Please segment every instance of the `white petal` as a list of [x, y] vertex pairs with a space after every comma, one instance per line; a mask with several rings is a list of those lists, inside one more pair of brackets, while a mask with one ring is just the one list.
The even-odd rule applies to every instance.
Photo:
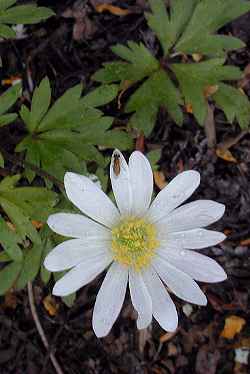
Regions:
[[157, 320], [161, 327], [167, 331], [175, 331], [177, 327], [178, 323], [178, 317], [175, 305], [174, 304], [166, 289], [156, 273], [152, 267], [143, 272], [143, 278], [150, 294], [152, 299], [153, 317]]
[[153, 190], [153, 175], [151, 167], [149, 162], [145, 156], [139, 151], [134, 151], [130, 157], [129, 162], [129, 169], [131, 181], [132, 188], [133, 200], [132, 214], [137, 216], [141, 216], [145, 214], [150, 204]]
[[112, 327], [120, 312], [125, 297], [128, 279], [128, 272], [127, 268], [120, 265], [114, 262], [111, 266], [107, 273], [99, 291], [97, 295], [93, 313], [93, 328], [95, 333], [97, 337], [102, 337], [107, 335]]
[[121, 214], [127, 216], [131, 214], [132, 200], [132, 185], [131, 187], [129, 168], [125, 159], [122, 154], [119, 150], [115, 150], [112, 155], [110, 167], [110, 175], [113, 192], [119, 209]]
[[90, 239], [94, 240], [95, 238], [99, 238], [108, 239], [111, 237], [111, 233], [108, 229], [101, 225], [80, 214], [62, 213], [55, 213], [57, 214], [50, 215], [47, 222], [49, 226], [52, 230], [58, 234], [63, 236], [75, 238]]
[[209, 225], [218, 220], [223, 216], [225, 209], [225, 205], [209, 200], [198, 200], [193, 202], [186, 204], [178, 208], [171, 213], [170, 213], [168, 217], [164, 218], [158, 222], [157, 227], [159, 233], [164, 232], [178, 232], [184, 230], [189, 230], [204, 227]]
[[61, 271], [69, 269], [83, 261], [88, 260], [89, 258], [93, 259], [103, 254], [109, 254], [110, 242], [101, 240], [97, 241], [90, 241], [78, 239], [71, 239], [63, 242], [56, 246], [46, 257], [44, 262], [44, 266], [50, 271]]
[[206, 297], [198, 285], [190, 276], [179, 270], [169, 263], [163, 259], [157, 256], [153, 260], [152, 264], [155, 269], [160, 277], [163, 281], [173, 293], [180, 298], [186, 301], [199, 305], [206, 305], [207, 301]]
[[147, 214], [147, 216], [152, 222], [156, 222], [163, 218], [170, 212], [181, 204], [192, 195], [192, 194], [200, 184], [200, 174], [196, 171], [191, 170], [189, 171], [185, 171], [178, 175], [163, 189], [159, 193], [156, 197], [151, 206]]
[[204, 255], [189, 250], [181, 249], [170, 247], [165, 247], [167, 248], [162, 248], [157, 251], [158, 255], [163, 258], [174, 266], [187, 274], [197, 281], [208, 282], [214, 283], [215, 282], [219, 282], [224, 280], [228, 277], [223, 269], [217, 262], [210, 258]]
[[134, 307], [138, 314], [137, 325], [138, 329], [143, 329], [147, 327], [151, 323], [152, 319], [152, 301], [149, 293], [141, 274], [133, 270], [134, 269], [129, 269], [129, 285], [132, 303]]
[[199, 249], [204, 248], [215, 245], [225, 240], [226, 236], [222, 233], [214, 231], [203, 229], [195, 229], [191, 230], [178, 232], [170, 232], [170, 233], [159, 231], [158, 238], [161, 242], [165, 241], [167, 246], [172, 247], [184, 248], [189, 249]]
[[100, 223], [108, 227], [112, 227], [118, 221], [120, 216], [118, 210], [106, 194], [94, 183], [88, 178], [84, 176], [75, 173], [67, 172], [64, 178], [64, 183], [67, 196], [72, 203], [85, 214]]
[[91, 258], [79, 264], [71, 270], [64, 275], [59, 281], [57, 281], [53, 289], [53, 294], [57, 296], [66, 296], [76, 291], [85, 285], [93, 280], [99, 274], [111, 263], [112, 259], [110, 255], [99, 255], [99, 257]]

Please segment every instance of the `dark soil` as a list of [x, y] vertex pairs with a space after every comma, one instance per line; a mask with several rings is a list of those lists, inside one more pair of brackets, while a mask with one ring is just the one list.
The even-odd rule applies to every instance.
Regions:
[[[226, 205], [226, 213], [223, 218], [215, 227], [229, 235], [225, 243], [203, 251], [217, 260], [225, 268], [229, 280], [215, 285], [201, 285], [209, 300], [207, 308], [194, 306], [191, 315], [187, 318], [182, 309], [184, 302], [175, 299], [180, 318], [179, 328], [174, 336], [168, 336], [155, 322], [145, 338], [137, 332], [135, 321], [136, 317], [128, 296], [119, 318], [108, 337], [98, 340], [92, 331], [91, 320], [95, 296], [101, 282], [101, 278], [81, 290], [73, 307], [69, 309], [58, 298], [59, 310], [55, 317], [50, 316], [44, 307], [43, 300], [51, 291], [50, 287], [44, 288], [38, 279], [33, 286], [38, 313], [51, 347], [65, 373], [74, 374], [143, 374], [192, 374], [241, 374], [250, 372], [250, 366], [236, 364], [234, 349], [245, 345], [250, 348], [249, 306], [250, 284], [250, 242], [244, 243], [250, 236], [250, 135], [246, 133], [230, 150], [238, 162], [228, 162], [219, 158], [208, 148], [204, 129], [197, 125], [191, 115], [186, 115], [184, 127], [180, 129], [172, 122], [165, 111], [160, 111], [157, 124], [150, 138], [145, 139], [146, 150], [161, 148], [162, 154], [159, 165], [167, 180], [173, 178], [180, 170], [193, 168], [201, 172], [202, 182], [198, 191], [192, 198], [213, 199]], [[55, 99], [68, 88], [82, 80], [89, 90], [93, 84], [89, 78], [101, 64], [114, 58], [109, 47], [116, 43], [124, 43], [128, 40], [142, 40], [155, 54], [160, 50], [155, 37], [147, 27], [143, 14], [146, 1], [113, 1], [114, 5], [131, 9], [132, 13], [121, 18], [107, 12], [97, 13], [93, 6], [98, 0], [60, 1], [38, 1], [39, 5], [50, 6], [58, 15], [44, 23], [26, 28], [28, 36], [24, 39], [0, 42], [0, 50], [3, 66], [0, 70], [0, 79], [18, 75], [22, 77], [28, 100], [32, 82], [36, 85], [45, 74], [51, 79]], [[0, 374], [51, 374], [55, 372], [38, 334], [31, 315], [26, 290], [10, 295], [0, 301]], [[243, 68], [250, 62], [250, 15], [245, 15], [222, 31], [242, 38], [247, 45], [245, 49], [231, 54], [228, 61]], [[16, 123], [1, 130], [0, 144], [8, 152], [13, 152], [15, 146], [23, 136], [23, 129]], [[241, 133], [238, 125], [231, 126], [225, 119], [222, 113], [216, 110], [215, 119], [218, 144]], [[220, 336], [226, 318], [234, 314], [245, 319], [246, 323], [241, 332], [232, 339], [225, 339]], [[64, 18], [71, 14], [73, 7], [77, 16], [81, 12], [82, 17], [77, 30], [74, 17]], [[123, 118], [116, 105], [107, 109], [118, 118]], [[16, 167], [8, 161], [6, 166], [14, 172]], [[250, 85], [244, 89], [249, 92]]]

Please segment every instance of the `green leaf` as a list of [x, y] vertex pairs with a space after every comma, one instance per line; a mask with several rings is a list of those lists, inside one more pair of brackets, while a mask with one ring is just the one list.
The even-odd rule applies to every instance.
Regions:
[[33, 281], [37, 275], [40, 269], [41, 261], [42, 249], [42, 245], [38, 244], [37, 244], [30, 248], [26, 249], [24, 254], [24, 258], [21, 271], [14, 287], [18, 290], [24, 288], [29, 281]]
[[139, 44], [129, 41], [128, 46], [118, 45], [112, 47], [112, 51], [116, 54], [122, 58], [127, 61], [127, 63], [121, 62], [115, 62], [107, 64], [103, 64], [104, 68], [99, 70], [94, 74], [92, 78], [97, 81], [105, 83], [109, 83], [113, 82], [129, 80], [130, 81], [138, 81], [148, 76], [155, 71], [161, 67], [159, 63], [146, 47], [141, 43]]
[[231, 123], [236, 119], [237, 119], [242, 129], [247, 129], [250, 125], [250, 103], [246, 95], [239, 90], [231, 86], [221, 83], [220, 82], [218, 91], [213, 95], [213, 98], [219, 108], [220, 108], [224, 111], [228, 121]]
[[0, 96], [0, 116], [8, 111], [15, 103], [19, 97], [22, 91], [21, 90], [21, 86], [22, 85], [18, 84], [11, 87]]
[[190, 18], [197, 2], [197, 0], [190, 0], [186, 1], [180, 0], [172, 0], [170, 9], [168, 14], [163, 0], [149, 0], [150, 5], [151, 7], [152, 13], [146, 13], [145, 15], [147, 19], [149, 27], [155, 32], [162, 46], [165, 55], [167, 55], [170, 49], [174, 44], [177, 40]]
[[9, 228], [3, 218], [0, 215], [0, 242], [5, 251], [8, 255], [10, 259], [18, 262], [22, 261], [23, 255], [21, 250], [18, 244], [21, 243], [21, 238], [14, 232]]
[[20, 272], [22, 267], [22, 263], [20, 262], [12, 262], [4, 267], [1, 271], [0, 269], [0, 295], [4, 295], [13, 285], [17, 278]]
[[129, 123], [128, 122], [129, 127], [136, 129], [145, 134], [145, 136], [149, 136], [153, 129], [156, 121], [158, 110], [158, 106], [154, 105], [156, 104], [154, 103], [150, 104], [146, 104], [145, 108], [140, 107], [130, 118]]
[[[53, 129], [57, 127], [65, 126], [65, 121], [67, 124], [67, 116], [69, 116], [69, 121], [71, 117], [71, 126], [74, 126], [74, 123], [72, 123], [73, 116], [75, 111], [79, 109], [80, 100], [82, 89], [82, 85], [80, 84], [73, 87], [68, 90], [56, 101], [52, 107], [47, 113], [37, 128], [39, 131], [43, 131]], [[79, 114], [77, 117], [79, 121]]]
[[16, 34], [14, 30], [10, 27], [6, 25], [2, 24], [0, 24], [0, 37], [8, 39], [9, 38], [15, 38]]
[[40, 85], [35, 88], [32, 99], [30, 115], [29, 120], [27, 124], [29, 131], [32, 132], [35, 130], [47, 112], [49, 108], [51, 99], [51, 94], [50, 83], [47, 77], [41, 81]]
[[75, 301], [76, 297], [76, 292], [73, 293], [64, 297], [62, 297], [63, 302], [70, 308], [71, 307], [72, 307]]
[[2, 154], [0, 151], [0, 167], [4, 168], [4, 159]]
[[11, 114], [7, 114], [0, 116], [0, 127], [4, 126], [12, 122], [17, 118], [17, 114], [13, 113], [9, 113]]
[[157, 150], [153, 150], [147, 153], [147, 157], [150, 162], [151, 166], [153, 170], [157, 170], [159, 166], [157, 164], [161, 157], [161, 149], [155, 149]]
[[[248, 1], [238, 0], [239, 1], [231, 0], [224, 1], [220, 0], [203, 0], [198, 2], [189, 23], [175, 47], [176, 51], [190, 54], [195, 53], [199, 53], [216, 55], [221, 55], [224, 51], [234, 49], [240, 48], [245, 45], [234, 38], [216, 35], [213, 35], [218, 29], [250, 10], [250, 4]], [[189, 2], [184, 2], [185, 6]]]
[[0, 0], [0, 11], [4, 10], [10, 7], [16, 3], [18, 1], [16, 0]]
[[13, 24], [31, 24], [38, 23], [54, 15], [54, 13], [51, 9], [43, 7], [38, 7], [35, 5], [19, 5], [21, 6], [16, 6], [0, 12], [0, 23]]
[[182, 104], [182, 100], [179, 91], [174, 85], [165, 71], [159, 70], [150, 76], [137, 90], [130, 98], [126, 107], [126, 112], [139, 111], [140, 115], [131, 119], [130, 125], [134, 127], [138, 120], [137, 128], [140, 128], [140, 123], [143, 127], [143, 121], [149, 122], [150, 126], [145, 126], [142, 128], [147, 136], [151, 132], [154, 119], [160, 106], [165, 106], [170, 115], [175, 121], [177, 123], [181, 125], [183, 119], [183, 115], [179, 105]]
[[221, 81], [228, 80], [236, 80], [242, 77], [241, 69], [231, 66], [223, 66], [224, 59], [213, 59], [200, 63], [180, 64], [172, 64], [171, 68], [175, 74], [180, 85], [181, 90], [185, 99], [185, 103], [192, 105], [194, 115], [200, 125], [203, 125], [207, 114], [207, 101], [204, 95], [204, 90], [209, 86], [218, 85]]
[[40, 238], [36, 230], [30, 220], [46, 221], [49, 214], [53, 212], [53, 208], [57, 202], [57, 196], [54, 192], [46, 190], [45, 188], [35, 187], [15, 187], [15, 185], [20, 177], [21, 176], [15, 176], [11, 177], [7, 177], [0, 182], [0, 205], [16, 228], [16, 233], [24, 240], [27, 236], [35, 243], [40, 243]]
[[82, 104], [88, 107], [95, 107], [102, 106], [112, 101], [116, 96], [118, 92], [118, 86], [116, 85], [102, 85], [89, 93], [82, 98], [81, 103]]
[[[118, 130], [110, 130], [113, 121], [113, 117], [103, 116], [102, 112], [95, 107], [103, 105], [113, 100], [118, 91], [117, 85], [107, 85], [99, 87], [81, 98], [82, 85], [80, 84], [68, 90], [49, 108], [50, 104], [50, 89], [48, 80], [44, 79], [34, 92], [30, 112], [26, 106], [22, 106], [20, 114], [24, 122], [29, 133], [24, 138], [16, 147], [17, 152], [25, 151], [25, 157], [26, 161], [45, 171], [62, 182], [66, 171], [71, 170], [78, 173], [82, 173], [86, 168], [85, 161], [94, 161], [97, 165], [102, 166], [104, 162], [104, 159], [100, 152], [95, 148], [95, 145], [101, 145], [107, 147], [119, 146], [122, 149], [127, 149], [132, 146], [132, 142], [131, 137], [126, 132]], [[36, 175], [33, 171], [25, 171], [25, 175], [31, 183]], [[51, 188], [51, 181], [45, 178], [46, 185]]]

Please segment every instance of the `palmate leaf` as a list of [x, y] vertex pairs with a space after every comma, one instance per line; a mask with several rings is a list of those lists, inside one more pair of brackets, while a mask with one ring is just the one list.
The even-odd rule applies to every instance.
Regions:
[[145, 15], [147, 19], [149, 27], [155, 32], [160, 42], [164, 52], [164, 56], [168, 54], [170, 49], [175, 43], [190, 19], [195, 8], [195, 7], [199, 0], [190, 0], [186, 1], [180, 0], [171, 0], [171, 6], [168, 13], [164, 3], [162, 0], [149, 0], [151, 8], [151, 13], [146, 13]]
[[16, 113], [6, 113], [16, 102], [22, 92], [20, 84], [17, 84], [11, 87], [0, 96], [0, 127], [8, 124], [12, 122], [16, 119], [17, 115]]
[[182, 63], [171, 65], [171, 69], [175, 74], [180, 85], [180, 88], [184, 97], [186, 104], [191, 104], [192, 106], [194, 115], [200, 125], [203, 125], [207, 112], [207, 100], [204, 95], [205, 88], [209, 86], [218, 85], [221, 81], [230, 80], [236, 80], [241, 78], [242, 75], [241, 70], [233, 66], [224, 66], [224, 59], [212, 59], [207, 61], [199, 63], [182, 64]]
[[[222, 55], [226, 51], [243, 47], [244, 43], [238, 39], [233, 37], [217, 35], [213, 35], [218, 29], [247, 12], [250, 11], [250, 5], [249, 1], [241, 0], [202, 0], [197, 2], [197, 4], [185, 30], [175, 46], [175, 51], [187, 53], [200, 53], [208, 55]], [[184, 6], [189, 2], [183, 2]]]
[[43, 7], [39, 7], [33, 4], [13, 6], [16, 2], [16, 0], [0, 0], [0, 36], [4, 38], [10, 38], [15, 37], [15, 32], [7, 25], [24, 24], [33, 24], [38, 23], [54, 15], [54, 13], [51, 9]]
[[126, 63], [116, 62], [109, 64], [104, 64], [104, 68], [99, 70], [93, 75], [93, 79], [100, 82], [105, 83], [109, 83], [117, 81], [138, 81], [148, 76], [155, 71], [159, 69], [160, 65], [158, 61], [142, 43], [137, 44], [137, 43], [129, 41], [127, 46], [121, 45], [119, 44], [113, 47], [112, 46], [112, 51], [117, 55], [128, 62]]
[[[102, 68], [93, 75], [93, 79], [104, 84], [116, 82], [120, 83], [120, 90], [137, 83], [138, 87], [131, 96], [125, 106], [125, 113], [133, 113], [129, 121], [129, 126], [144, 132], [148, 136], [152, 130], [160, 107], [165, 107], [172, 118], [177, 124], [182, 125], [183, 115], [180, 107], [184, 102], [192, 105], [194, 115], [200, 125], [203, 125], [207, 111], [207, 97], [203, 94], [209, 86], [224, 87], [222, 82], [240, 79], [241, 75], [239, 68], [224, 66], [225, 58], [220, 57], [228, 50], [242, 47], [243, 43], [238, 39], [222, 35], [213, 35], [217, 30], [225, 24], [250, 10], [250, 3], [243, 0], [237, 2], [230, 0], [192, 0], [188, 1], [178, 0], [171, 0], [168, 10], [163, 0], [149, 0], [151, 11], [145, 14], [149, 25], [156, 34], [161, 44], [164, 55], [164, 59], [160, 63], [142, 43], [128, 42], [128, 46], [116, 45], [111, 50], [123, 60], [104, 64]], [[237, 108], [231, 111], [243, 127], [249, 122], [247, 99], [238, 93], [236, 103]], [[174, 63], [172, 58], [184, 53], [194, 53], [194, 51], [208, 56], [201, 63]], [[223, 87], [216, 96], [219, 108], [226, 111], [227, 118], [232, 117], [225, 99], [226, 93], [222, 93]], [[243, 104], [244, 99], [244, 110], [239, 103]], [[210, 59], [209, 55], [216, 55]]]
[[165, 106], [171, 116], [177, 124], [181, 125], [183, 118], [182, 112], [179, 105], [183, 103], [179, 92], [168, 76], [165, 71], [161, 69], [151, 75], [130, 98], [125, 109], [128, 112], [136, 111], [135, 115], [131, 118], [130, 126], [134, 122], [137, 128], [144, 131], [145, 135], [149, 135], [152, 130], [158, 110], [160, 106]]
[[16, 183], [20, 180], [20, 175], [16, 175], [11, 177], [7, 177], [2, 180], [0, 184], [0, 205], [6, 214], [14, 225], [17, 234], [23, 241], [26, 237], [30, 238], [33, 243], [40, 243], [40, 239], [38, 234], [31, 221], [36, 220], [44, 222], [47, 220], [48, 215], [52, 212], [54, 207], [58, 200], [56, 193], [40, 187], [16, 187]]
[[213, 98], [218, 107], [223, 110], [226, 116], [227, 120], [231, 123], [236, 119], [237, 119], [242, 129], [247, 129], [250, 125], [250, 103], [246, 95], [240, 91], [240, 90], [226, 84], [220, 82], [217, 92], [213, 96]]
[[[103, 113], [95, 107], [102, 106], [111, 101], [116, 97], [118, 89], [116, 85], [108, 85], [102, 86], [81, 97], [82, 91], [82, 84], [78, 85], [68, 90], [51, 106], [51, 90], [48, 78], [44, 78], [40, 84], [35, 90], [33, 96], [30, 111], [26, 106], [22, 106], [20, 113], [28, 131], [27, 135], [17, 147], [16, 151], [26, 151], [26, 160], [62, 181], [66, 171], [70, 170], [81, 173], [86, 170], [85, 161], [94, 161], [100, 165], [104, 165], [104, 158], [95, 146], [100, 145], [107, 147], [119, 147], [122, 149], [126, 149], [130, 147], [132, 143], [130, 136], [123, 131], [109, 130], [113, 122], [113, 118], [103, 116]], [[25, 174], [30, 182], [35, 178], [35, 172], [28, 171]], [[47, 180], [47, 185], [50, 186]]]

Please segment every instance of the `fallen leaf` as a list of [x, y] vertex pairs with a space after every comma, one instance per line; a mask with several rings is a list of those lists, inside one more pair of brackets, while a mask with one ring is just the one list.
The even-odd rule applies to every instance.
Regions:
[[185, 108], [186, 112], [192, 114], [193, 112], [193, 108], [191, 103], [187, 103], [185, 106]]
[[202, 60], [203, 56], [203, 55], [198, 53], [194, 53], [193, 52], [192, 57], [195, 62], [200, 62]]
[[51, 317], [57, 315], [59, 308], [59, 304], [56, 303], [55, 298], [54, 299], [51, 295], [48, 295], [43, 299], [43, 303], [44, 307]]
[[131, 11], [127, 9], [123, 9], [119, 7], [111, 5], [112, 4], [98, 4], [100, 5], [96, 5], [95, 8], [98, 13], [103, 13], [101, 12], [107, 11], [114, 15], [121, 16], [125, 16], [131, 13]]
[[154, 177], [154, 181], [156, 185], [160, 190], [164, 188], [167, 184], [165, 177], [163, 172], [159, 171], [154, 171], [153, 173]]
[[250, 238], [240, 241], [240, 245], [245, 246], [250, 246]]
[[230, 235], [232, 233], [232, 229], [224, 229], [223, 232], [226, 236]]
[[34, 220], [31, 221], [33, 226], [38, 230], [42, 228], [44, 225], [44, 223], [40, 221]]
[[227, 149], [228, 150], [226, 150], [222, 148], [218, 147], [216, 150], [216, 153], [217, 157], [218, 157], [222, 159], [225, 161], [229, 162], [236, 163], [238, 162], [236, 158], [232, 155], [231, 151]]
[[20, 76], [11, 76], [10, 78], [4, 79], [1, 81], [2, 86], [3, 85], [10, 85], [14, 86], [16, 84], [20, 83], [22, 81], [22, 77]]
[[233, 339], [237, 333], [239, 333], [242, 329], [246, 323], [245, 319], [235, 315], [229, 316], [231, 317], [226, 318], [224, 328], [220, 335], [222, 337], [226, 339]]
[[173, 332], [168, 332], [161, 336], [159, 340], [160, 340], [160, 344], [161, 342], [162, 344], [170, 340], [177, 334], [178, 330], [178, 329]]
[[207, 98], [211, 96], [216, 93], [219, 87], [217, 86], [219, 85], [208, 85], [210, 86], [206, 86], [203, 92], [205, 98]]
[[14, 232], [16, 231], [15, 225], [11, 222], [10, 221], [6, 221], [6, 223], [10, 230]]
[[96, 27], [92, 20], [88, 17], [87, 7], [83, 3], [77, 2], [76, 1], [72, 8], [68, 8], [62, 13], [62, 17], [67, 18], [74, 18], [75, 22], [73, 26], [73, 30], [72, 37], [73, 35], [73, 40], [78, 41], [82, 41], [86, 39], [90, 39], [96, 31]]
[[17, 299], [16, 295], [12, 291], [8, 291], [5, 295], [4, 298], [4, 302], [2, 306], [3, 309], [10, 309], [15, 310], [17, 306]]

